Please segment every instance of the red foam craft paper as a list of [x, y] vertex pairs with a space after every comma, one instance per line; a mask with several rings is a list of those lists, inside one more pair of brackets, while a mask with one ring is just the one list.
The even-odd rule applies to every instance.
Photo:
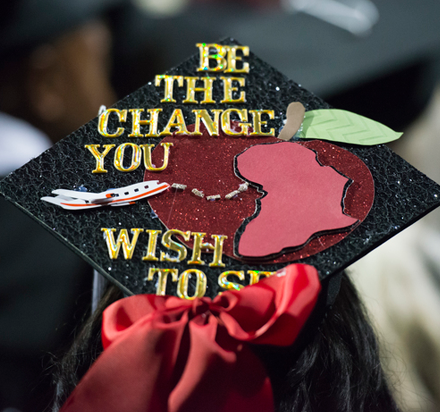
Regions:
[[[256, 201], [264, 195], [255, 187], [249, 186], [248, 190], [229, 200], [225, 200], [225, 195], [237, 189], [245, 181], [236, 175], [234, 169], [234, 158], [250, 147], [260, 144], [281, 142], [277, 138], [256, 136], [227, 136], [221, 131], [218, 137], [210, 136], [202, 124], [200, 136], [174, 135], [165, 137], [162, 141], [174, 143], [171, 149], [169, 166], [160, 173], [145, 171], [144, 180], [155, 180], [159, 178], [163, 181], [187, 185], [185, 191], [170, 189], [159, 196], [149, 199], [150, 206], [168, 229], [206, 233], [204, 242], [210, 242], [212, 234], [227, 235], [228, 239], [224, 242], [223, 253], [236, 259], [240, 259], [234, 252], [234, 236], [245, 220], [253, 216], [256, 210]], [[344, 204], [344, 213], [361, 222], [366, 218], [374, 200], [374, 184], [370, 171], [361, 159], [350, 152], [330, 143], [316, 140], [290, 143], [306, 147], [317, 156], [320, 164], [332, 167], [353, 181], [345, 193]], [[342, 231], [324, 232], [314, 237], [302, 247], [284, 252], [275, 258], [269, 258], [263, 263], [274, 263], [291, 262], [314, 254], [326, 249], [340, 241], [350, 233], [357, 225], [353, 225]], [[164, 149], [158, 144], [152, 153], [153, 163], [157, 166], [162, 165]], [[197, 197], [190, 191], [194, 188], [204, 192], [205, 198]], [[268, 158], [269, 152], [265, 153], [265, 157], [259, 160], [260, 164], [267, 162], [277, 162]], [[192, 248], [192, 239], [188, 242], [177, 236], [178, 241]], [[218, 200], [210, 201], [205, 197], [218, 194], [222, 197]], [[191, 132], [195, 126], [191, 125], [187, 127]]]
[[[223, 248], [223, 253], [234, 258], [233, 249], [234, 235], [241, 225], [244, 219], [253, 215], [255, 211], [255, 201], [262, 195], [253, 186], [232, 200], [226, 200], [225, 196], [237, 189], [245, 181], [235, 175], [234, 170], [234, 157], [250, 146], [260, 143], [277, 142], [275, 137], [226, 136], [222, 131], [219, 137], [211, 137], [203, 127], [201, 136], [170, 135], [161, 141], [173, 143], [170, 154], [170, 161], [168, 166], [164, 171], [157, 173], [146, 171], [143, 180], [154, 180], [159, 178], [169, 184], [178, 183], [188, 186], [185, 190], [171, 190], [164, 192], [159, 196], [148, 199], [151, 207], [168, 229], [206, 233], [205, 242], [211, 241], [210, 235], [215, 234], [228, 236]], [[159, 146], [152, 152], [153, 164], [162, 165], [163, 149]], [[192, 193], [192, 189], [196, 189], [204, 193], [204, 198], [197, 197]], [[212, 195], [221, 195], [221, 200], [210, 201], [205, 198]], [[192, 247], [192, 240], [186, 244]], [[193, 124], [187, 128], [193, 130]], [[183, 239], [177, 238], [183, 243]]]
[[315, 233], [331, 231], [348, 227], [356, 223], [357, 219], [344, 214], [342, 204], [345, 185], [350, 181], [331, 167], [320, 165], [317, 161], [315, 152], [293, 142], [283, 142], [275, 144], [253, 146], [237, 157], [237, 169], [242, 176], [252, 182], [259, 184], [267, 194], [260, 200], [261, 208], [257, 216], [247, 224], [239, 240], [238, 249], [239, 254], [248, 257], [262, 257], [279, 253], [284, 249], [301, 246], [307, 242]]

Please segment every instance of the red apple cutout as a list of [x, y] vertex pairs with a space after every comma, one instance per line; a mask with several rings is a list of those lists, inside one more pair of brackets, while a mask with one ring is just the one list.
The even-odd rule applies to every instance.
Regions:
[[[221, 132], [218, 137], [211, 136], [202, 125], [202, 136], [175, 135], [167, 136], [161, 142], [172, 142], [168, 167], [161, 172], [145, 171], [144, 180], [160, 180], [170, 184], [177, 183], [187, 185], [185, 190], [170, 189], [149, 200], [150, 205], [159, 218], [168, 229], [205, 233], [204, 242], [212, 242], [211, 235], [227, 235], [222, 252], [232, 258], [249, 260], [248, 256], [258, 256], [259, 263], [262, 256], [254, 254], [240, 257], [234, 254], [234, 238], [237, 231], [257, 212], [257, 199], [264, 201], [264, 193], [249, 185], [248, 189], [228, 200], [224, 197], [240, 187], [245, 181], [236, 175], [234, 168], [235, 157], [253, 146], [261, 147], [261, 156], [258, 161], [258, 165], [277, 164], [280, 160], [273, 157], [266, 148], [279, 145], [280, 140], [275, 137], [260, 136], [229, 136]], [[317, 140], [312, 141], [292, 142], [280, 143], [302, 148], [308, 157], [314, 156], [313, 162], [321, 169], [331, 169], [339, 178], [338, 191], [339, 217], [342, 223], [319, 228], [303, 245], [292, 250], [284, 250], [277, 257], [269, 256], [263, 263], [291, 262], [317, 253], [337, 243], [350, 233], [367, 215], [374, 201], [374, 183], [369, 169], [357, 156], [335, 145]], [[152, 152], [152, 162], [157, 166], [162, 165], [164, 149], [158, 144]], [[291, 232], [304, 231], [300, 223], [310, 218], [310, 212], [296, 220], [299, 227], [288, 228]], [[316, 200], [317, 204], [323, 204], [324, 189], [317, 187]], [[192, 188], [204, 193], [203, 199], [192, 193]], [[221, 199], [210, 201], [206, 197], [220, 194]], [[349, 178], [351, 183], [343, 194], [340, 187], [344, 187]], [[191, 248], [192, 240], [186, 242], [181, 238], [177, 239]], [[267, 236], [274, 236], [269, 225], [266, 230]], [[286, 179], [285, 174], [279, 174], [278, 180]], [[190, 131], [194, 131], [194, 126], [187, 126]], [[288, 157], [283, 157], [283, 162], [289, 162]], [[322, 207], [321, 212], [327, 213], [326, 207]], [[278, 143], [275, 145], [265, 145], [265, 143]]]

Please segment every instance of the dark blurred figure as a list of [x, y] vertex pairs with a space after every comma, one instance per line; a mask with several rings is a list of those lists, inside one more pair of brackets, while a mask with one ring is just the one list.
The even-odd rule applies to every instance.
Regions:
[[[109, 67], [111, 38], [109, 30], [101, 18], [118, 2], [114, 0], [84, 0], [71, 2], [62, 0], [16, 0], [2, 3], [0, 15], [0, 178], [39, 154], [51, 145], [97, 115], [100, 105], [111, 105], [116, 99], [109, 81]], [[36, 223], [2, 198], [0, 200], [0, 410], [41, 411], [50, 403], [53, 391], [50, 380], [50, 352], [56, 352], [67, 342], [75, 325], [90, 304], [92, 270], [78, 257]]]

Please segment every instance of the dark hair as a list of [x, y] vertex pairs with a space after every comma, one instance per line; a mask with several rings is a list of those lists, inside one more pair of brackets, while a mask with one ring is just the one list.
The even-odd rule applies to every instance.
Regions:
[[[342, 275], [340, 291], [332, 307], [328, 308], [318, 328], [316, 326], [316, 318], [311, 321], [295, 344], [290, 348], [254, 347], [266, 367], [272, 383], [276, 408], [277, 412], [313, 412], [317, 411], [336, 412], [398, 412], [399, 410], [391, 396], [379, 358], [378, 347], [374, 332], [369, 323], [354, 286], [346, 275]], [[87, 322], [76, 339], [72, 347], [59, 364], [56, 376], [56, 392], [53, 412], [58, 411], [84, 374], [102, 351], [100, 330], [103, 309], [123, 295], [115, 286], [110, 286], [101, 301], [95, 313]], [[314, 323], [315, 327], [310, 327], [310, 323]]]

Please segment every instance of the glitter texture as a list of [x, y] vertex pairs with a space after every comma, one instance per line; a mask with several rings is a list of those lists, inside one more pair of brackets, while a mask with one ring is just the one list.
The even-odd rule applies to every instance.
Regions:
[[[209, 242], [212, 234], [229, 236], [225, 242], [223, 252], [227, 255], [233, 257], [233, 241], [235, 232], [241, 225], [244, 219], [252, 215], [255, 211], [255, 200], [262, 195], [255, 188], [250, 186], [247, 191], [238, 192], [238, 187], [245, 182], [234, 174], [234, 157], [247, 148], [258, 143], [276, 142], [276, 137], [236, 137], [228, 136], [222, 132], [218, 137], [211, 137], [202, 125], [201, 129], [202, 135], [197, 137], [180, 135], [173, 135], [165, 138], [162, 142], [170, 142], [174, 143], [170, 156], [170, 163], [167, 169], [160, 173], [161, 181], [178, 182], [187, 186], [196, 188], [207, 196], [220, 195], [221, 199], [211, 202], [204, 201], [200, 198], [195, 196], [189, 191], [168, 191], [150, 201], [150, 205], [167, 228], [206, 233], [204, 241]], [[160, 162], [163, 151], [155, 149], [152, 154], [154, 162]], [[157, 179], [159, 175], [146, 171], [143, 180]], [[238, 196], [227, 200], [226, 195], [237, 190]], [[187, 127], [191, 132], [195, 127], [192, 125]], [[192, 241], [185, 243], [191, 247]]]
[[[276, 137], [232, 137], [221, 132], [219, 136], [214, 138], [201, 126], [202, 135], [197, 137], [181, 135], [171, 135], [162, 141], [174, 143], [170, 156], [170, 163], [167, 169], [160, 173], [160, 179], [169, 182], [177, 181], [189, 187], [196, 187], [207, 196], [219, 194], [221, 198], [214, 202], [204, 202], [189, 192], [167, 191], [156, 197], [149, 200], [150, 205], [168, 229], [206, 233], [204, 242], [210, 242], [210, 235], [225, 235], [229, 238], [224, 243], [223, 252], [228, 256], [235, 258], [233, 244], [235, 234], [242, 225], [243, 221], [256, 213], [256, 200], [262, 196], [255, 186], [249, 185], [248, 190], [241, 192], [237, 189], [246, 183], [234, 173], [234, 157], [255, 144], [279, 142]], [[309, 141], [299, 143], [316, 152], [320, 163], [332, 167], [353, 181], [347, 190], [344, 200], [344, 212], [362, 222], [368, 214], [374, 199], [374, 185], [372, 177], [366, 165], [355, 155], [335, 145], [320, 141]], [[346, 231], [322, 235], [313, 239], [299, 249], [285, 254], [275, 259], [267, 260], [263, 263], [285, 262], [297, 260], [317, 253], [335, 244], [352, 232], [353, 227]], [[153, 150], [153, 162], [161, 163], [163, 150]], [[143, 180], [157, 179], [158, 174], [146, 171]], [[187, 242], [180, 240], [188, 246], [192, 247], [192, 241]], [[194, 131], [194, 125], [189, 125], [187, 130]], [[236, 193], [228, 200], [227, 194]]]

